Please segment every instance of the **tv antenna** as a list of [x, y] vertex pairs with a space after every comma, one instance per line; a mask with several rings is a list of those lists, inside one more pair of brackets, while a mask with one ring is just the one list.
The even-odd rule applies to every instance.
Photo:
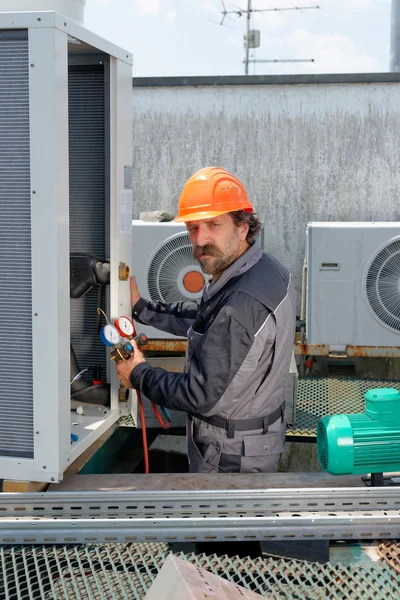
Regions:
[[247, 9], [236, 8], [238, 9], [227, 10], [224, 1], [222, 0], [222, 17], [220, 25], [224, 25], [225, 20], [228, 15], [235, 15], [240, 18], [246, 15], [246, 32], [244, 37], [245, 55], [244, 63], [245, 65], [245, 74], [248, 75], [249, 64], [250, 62], [254, 63], [301, 62], [314, 62], [314, 59], [250, 59], [249, 52], [251, 48], [256, 48], [260, 46], [260, 30], [251, 29], [250, 24], [252, 14], [259, 13], [289, 11], [302, 11], [306, 10], [319, 9], [320, 5], [308, 6], [293, 6], [277, 8], [273, 7], [262, 9], [256, 9], [252, 7], [252, 0], [247, 0]]

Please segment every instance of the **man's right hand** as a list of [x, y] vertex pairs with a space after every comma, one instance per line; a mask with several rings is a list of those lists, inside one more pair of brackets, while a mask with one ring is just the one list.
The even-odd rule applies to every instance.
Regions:
[[132, 276], [130, 279], [130, 285], [131, 303], [131, 307], [133, 310], [133, 308], [139, 300], [141, 297], [136, 281], [136, 277]]

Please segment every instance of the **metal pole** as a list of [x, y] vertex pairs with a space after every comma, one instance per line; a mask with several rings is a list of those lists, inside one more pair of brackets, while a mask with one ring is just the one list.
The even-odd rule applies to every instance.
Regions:
[[249, 33], [250, 29], [251, 7], [251, 0], [248, 0], [247, 9], [246, 33], [246, 43], [245, 64], [245, 74], [248, 75], [249, 61]]
[[391, 38], [390, 61], [390, 68], [391, 72], [400, 72], [400, 0], [392, 0], [391, 27]]

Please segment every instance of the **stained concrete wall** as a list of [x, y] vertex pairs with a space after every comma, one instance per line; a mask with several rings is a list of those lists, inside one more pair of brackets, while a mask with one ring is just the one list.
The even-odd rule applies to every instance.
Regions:
[[244, 183], [251, 199], [265, 222], [266, 249], [284, 263], [292, 272], [299, 292], [305, 245], [306, 223], [311, 220], [344, 221], [400, 220], [400, 78], [398, 74], [349, 76], [279, 78], [198, 78], [191, 80], [135, 80], [133, 88], [133, 162], [134, 218], [143, 210], [164, 208], [175, 213], [181, 188], [188, 177], [205, 165], [219, 165], [235, 173]]

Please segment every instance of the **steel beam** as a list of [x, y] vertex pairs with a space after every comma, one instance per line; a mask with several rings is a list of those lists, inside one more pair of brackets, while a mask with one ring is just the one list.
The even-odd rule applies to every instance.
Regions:
[[266, 516], [280, 512], [347, 511], [376, 511], [383, 510], [400, 511], [400, 495], [397, 487], [361, 488], [295, 488], [256, 490], [205, 490], [169, 491], [75, 492], [55, 492], [22, 494], [0, 493], [0, 518], [11, 517], [72, 518], [112, 518], [139, 517], [170, 518], [208, 516], [213, 512], [217, 517], [262, 515]]
[[400, 499], [397, 488], [327, 488], [321, 489], [234, 490], [214, 491], [100, 492], [70, 493], [0, 494], [0, 544], [40, 543], [44, 544], [102, 542], [145, 542], [226, 541], [308, 539], [359, 539], [400, 538]]
[[0, 544], [6, 545], [25, 544], [39, 544], [145, 542], [244, 541], [266, 540], [379, 539], [400, 538], [400, 512], [370, 511], [363, 514], [358, 512], [332, 514], [317, 512], [310, 514], [286, 514], [264, 517], [242, 518], [190, 518], [138, 519], [128, 518], [100, 519], [19, 519], [0, 519]]

